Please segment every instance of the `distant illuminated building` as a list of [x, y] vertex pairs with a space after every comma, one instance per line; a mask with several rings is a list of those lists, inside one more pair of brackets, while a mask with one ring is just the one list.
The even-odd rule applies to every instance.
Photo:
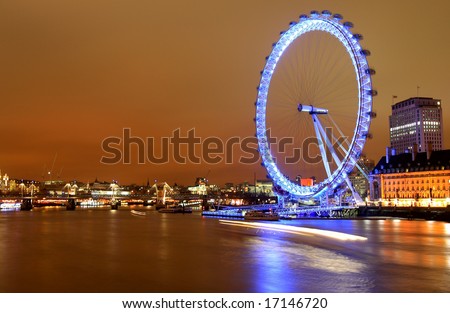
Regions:
[[368, 173], [373, 169], [375, 165], [373, 160], [367, 158], [362, 156], [359, 160], [358, 164], [362, 169], [355, 168], [351, 174], [349, 175], [349, 179], [355, 191], [360, 195], [362, 199], [366, 198], [368, 196], [369, 186]]
[[450, 150], [432, 151], [430, 144], [427, 152], [402, 153], [397, 155], [392, 153], [382, 157], [369, 176], [370, 188], [370, 200], [381, 205], [386, 206], [429, 207], [447, 207], [450, 203]]
[[418, 145], [418, 152], [425, 152], [427, 148], [428, 142], [432, 143], [434, 151], [443, 150], [443, 136], [442, 111], [441, 100], [430, 98], [417, 97], [405, 100], [392, 105], [392, 114], [389, 118], [390, 130], [390, 146], [399, 153], [403, 153], [408, 150], [412, 151], [414, 143]]
[[312, 178], [302, 178], [300, 181], [300, 185], [303, 186], [310, 186], [310, 187], [314, 185], [314, 179]]
[[205, 195], [207, 194], [207, 179], [203, 177], [197, 177], [195, 182], [195, 186], [188, 187], [188, 189], [192, 194]]
[[90, 185], [90, 189], [95, 190], [108, 190], [110, 187], [110, 182], [103, 181], [103, 182], [100, 181], [96, 178], [92, 185], [91, 187]]
[[14, 179], [9, 179], [8, 189], [6, 191], [10, 193], [22, 195], [24, 196], [39, 193], [40, 191], [40, 183], [36, 181], [32, 180]]
[[41, 186], [44, 193], [51, 196], [61, 196], [64, 192], [64, 188], [66, 184], [64, 181], [60, 180], [47, 180], [43, 182]]
[[0, 172], [0, 191], [5, 193], [9, 191], [9, 175], [5, 173], [2, 177], [1, 170]]
[[203, 177], [197, 177], [195, 183], [196, 186], [203, 185], [207, 185], [207, 179]]
[[222, 192], [235, 192], [236, 189], [233, 183], [225, 183], [224, 188], [223, 187]]
[[274, 196], [273, 189], [273, 182], [270, 180], [256, 180], [256, 184], [255, 191], [257, 194], [261, 194], [269, 196]]
[[359, 172], [354, 172], [349, 175], [349, 179], [355, 191], [359, 194], [362, 199], [366, 198], [368, 194], [369, 184], [368, 180], [363, 174], [358, 171]]
[[315, 177], [305, 178], [304, 179], [301, 175], [297, 175], [295, 179], [295, 182], [301, 186], [313, 186], [315, 183]]
[[130, 196], [131, 192], [118, 185], [117, 181], [109, 182], [103, 181], [105, 182], [101, 182], [96, 179], [90, 188], [90, 193], [92, 197], [96, 199], [99, 198], [108, 198], [121, 197]]
[[207, 189], [206, 185], [198, 185], [196, 186], [192, 186], [188, 187], [188, 190], [192, 193], [190, 194], [206, 195], [207, 193]]

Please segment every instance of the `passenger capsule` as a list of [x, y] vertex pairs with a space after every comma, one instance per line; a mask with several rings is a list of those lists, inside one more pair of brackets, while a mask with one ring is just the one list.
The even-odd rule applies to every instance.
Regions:
[[372, 89], [373, 90], [368, 90], [367, 94], [373, 96], [377, 96], [378, 94], [378, 92], [376, 90]]
[[347, 22], [349, 21], [345, 22], [344, 21], [343, 26], [347, 29], [349, 29], [354, 27], [353, 23], [351, 22]]
[[359, 34], [355, 34], [354, 33], [353, 38], [359, 41], [363, 39], [363, 35]]
[[308, 16], [304, 14], [303, 14], [299, 16], [300, 21], [302, 21], [308, 19]]
[[322, 13], [322, 15], [327, 16], [327, 17], [332, 15], [332, 13], [328, 10], [323, 10]]
[[370, 56], [371, 54], [369, 50], [364, 49], [360, 51], [360, 54], [366, 56]]
[[373, 69], [369, 68], [365, 70], [365, 73], [371, 75], [375, 75], [376, 73], [377, 72]]
[[335, 14], [334, 13], [333, 18], [338, 21], [343, 19], [343, 16], [340, 14]]

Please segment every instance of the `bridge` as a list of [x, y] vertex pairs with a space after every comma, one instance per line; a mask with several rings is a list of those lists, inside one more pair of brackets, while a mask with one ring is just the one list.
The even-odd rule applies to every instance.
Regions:
[[97, 196], [90, 194], [78, 194], [80, 195], [60, 196], [54, 196], [38, 195], [22, 197], [23, 196], [13, 196], [0, 198], [0, 211], [12, 211], [21, 210], [28, 211], [35, 207], [53, 206], [56, 207], [65, 207], [69, 210], [73, 210], [77, 207], [87, 208], [88, 207], [111, 206], [113, 210], [123, 205], [139, 205], [148, 206], [160, 204], [160, 206], [171, 205], [183, 202], [183, 206], [197, 206], [204, 205], [207, 199], [199, 195], [179, 195], [161, 198], [157, 196], [150, 195], [110, 196]]
[[[246, 212], [253, 210], [258, 210], [265, 211], [272, 210], [278, 213], [281, 218], [287, 219], [320, 217], [325, 218], [349, 218], [358, 216], [358, 208], [349, 206], [304, 206], [292, 208], [281, 208], [276, 204], [259, 204], [236, 206], [217, 205], [225, 200], [219, 196], [209, 196], [189, 194], [183, 195], [177, 195], [172, 195], [169, 199], [164, 196], [164, 202], [160, 202], [163, 206], [181, 204], [184, 206], [202, 206], [202, 216], [233, 218], [243, 218]], [[74, 210], [78, 207], [84, 208], [106, 206], [111, 206], [111, 209], [115, 210], [124, 205], [141, 205], [145, 206], [158, 205], [158, 197], [150, 195], [143, 195], [104, 197], [94, 197], [90, 194], [65, 197], [53, 197], [43, 196], [0, 198], [0, 208], [2, 211], [17, 210], [30, 210], [34, 207], [53, 206], [64, 207], [68, 210]]]

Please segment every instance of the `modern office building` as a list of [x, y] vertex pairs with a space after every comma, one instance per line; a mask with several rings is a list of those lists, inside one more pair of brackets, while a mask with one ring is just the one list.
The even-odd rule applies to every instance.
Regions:
[[403, 153], [407, 151], [411, 152], [415, 143], [417, 144], [418, 152], [426, 152], [429, 143], [431, 143], [433, 151], [438, 151], [443, 149], [443, 134], [442, 111], [441, 100], [437, 99], [421, 97], [415, 97], [397, 103], [392, 106], [392, 115], [389, 116], [390, 132], [390, 146], [399, 154]]

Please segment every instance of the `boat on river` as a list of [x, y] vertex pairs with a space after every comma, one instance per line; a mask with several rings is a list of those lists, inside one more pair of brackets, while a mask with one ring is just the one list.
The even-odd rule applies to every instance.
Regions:
[[277, 221], [281, 218], [280, 217], [277, 213], [270, 211], [264, 211], [252, 210], [245, 213], [244, 218], [246, 220], [260, 220], [273, 221]]
[[132, 210], [130, 211], [132, 215], [141, 216], [146, 216], [146, 212], [139, 211], [135, 210]]
[[158, 212], [161, 213], [192, 213], [192, 209], [182, 206], [167, 206], [167, 207], [159, 209]]

